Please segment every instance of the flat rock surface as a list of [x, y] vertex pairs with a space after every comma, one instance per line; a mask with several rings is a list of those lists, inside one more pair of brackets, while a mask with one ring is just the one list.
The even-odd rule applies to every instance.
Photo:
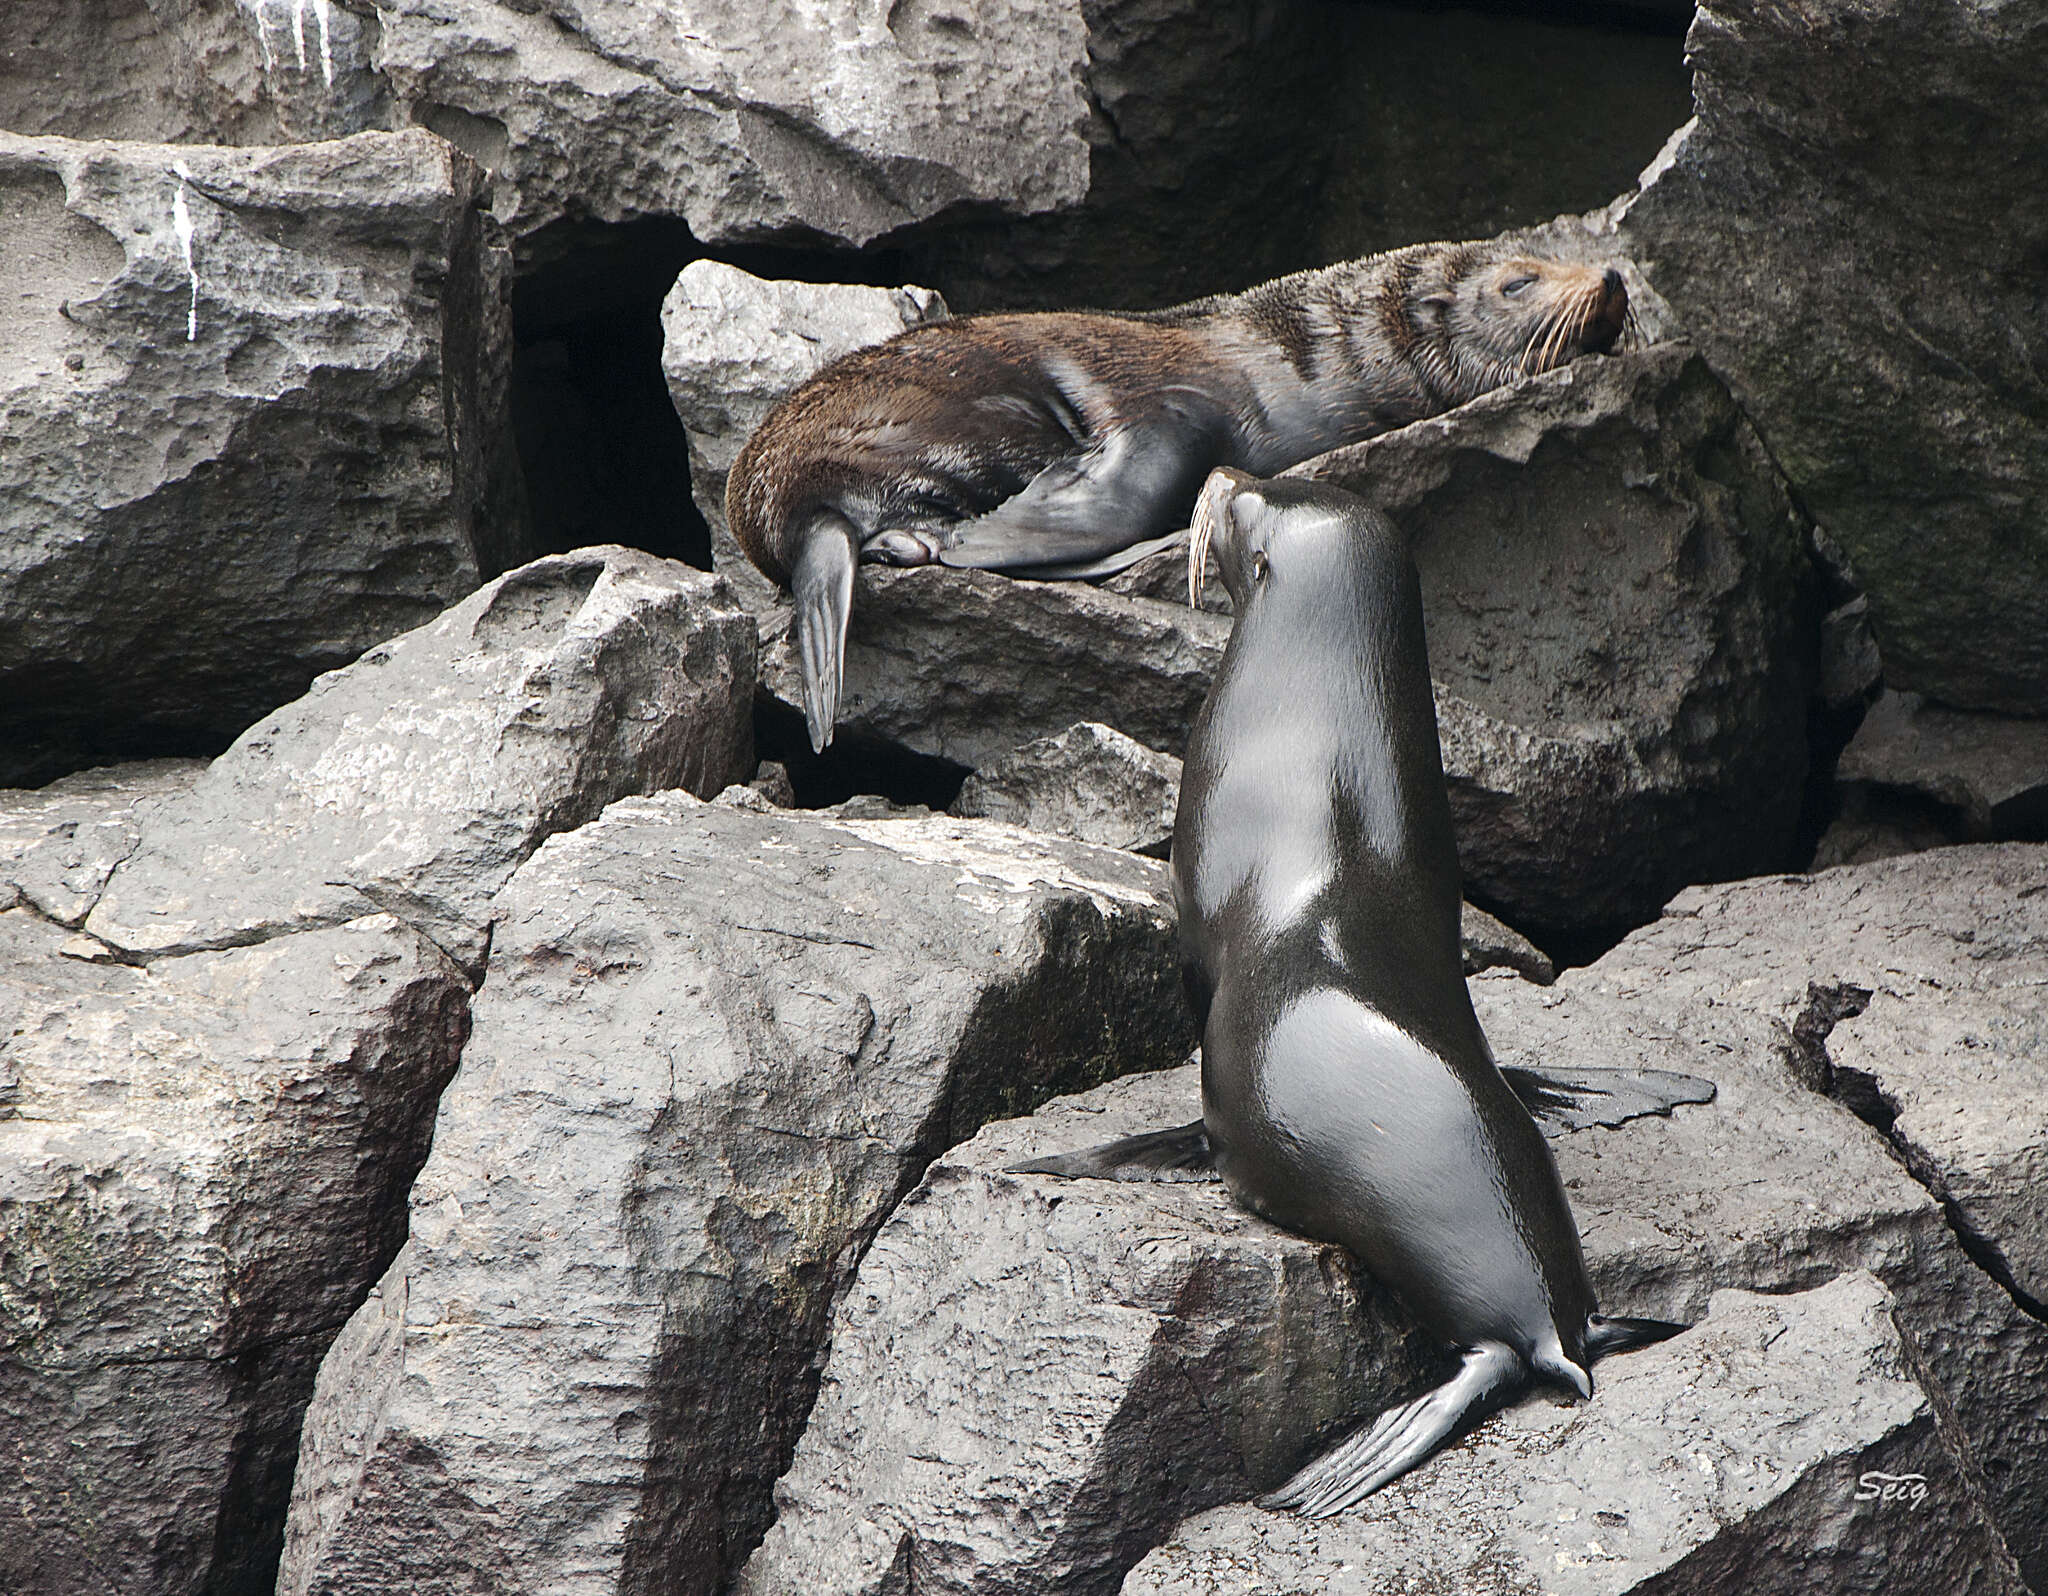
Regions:
[[466, 1028], [468, 983], [428, 942], [383, 914], [246, 949], [159, 960], [147, 970], [77, 957], [77, 938], [24, 908], [0, 914], [0, 1434], [0, 1586], [15, 1596], [93, 1596], [120, 1590], [179, 1596], [269, 1588], [304, 1408], [321, 1353], [403, 1241], [406, 1191], [425, 1156], [437, 1096], [453, 1071]]
[[246, 733], [180, 800], [159, 807], [139, 848], [117, 868], [87, 924], [93, 935], [141, 957], [237, 944], [382, 909], [400, 914], [472, 968], [482, 957], [492, 896], [547, 835], [588, 820], [615, 797], [676, 786], [709, 796], [752, 773], [753, 626], [715, 577], [629, 549], [599, 548], [544, 559], [505, 575], [432, 623], [319, 680], [311, 692]]
[[1652, 165], [1621, 224], [1631, 252], [1738, 397], [1813, 516], [1846, 549], [1866, 590], [1888, 684], [1963, 706], [2038, 716], [2048, 704], [2048, 542], [2039, 508], [2048, 498], [2048, 329], [2040, 319], [2038, 240], [2048, 235], [2048, 127], [2038, 92], [2048, 53], [2048, 19], [2032, 6], [1926, 7], [1909, 0], [1707, 0], [1686, 39], [1697, 114]]
[[[1591, 1402], [1527, 1401], [1486, 1422], [1468, 1442], [1339, 1517], [1319, 1522], [1238, 1505], [1193, 1518], [1124, 1580], [1123, 1596], [1343, 1596], [1447, 1590], [1478, 1596], [1618, 1596], [1630, 1592], [1716, 1596], [1731, 1589], [1762, 1591], [2024, 1593], [2025, 1586], [1986, 1512], [1979, 1482], [1939, 1404], [1918, 1382], [1913, 1355], [1893, 1322], [1891, 1293], [1860, 1271], [1794, 1296], [1717, 1291], [1705, 1319], [1681, 1338], [1603, 1363]], [[1909, 1494], [1885, 1500], [1886, 1484]]]
[[829, 1312], [879, 1223], [937, 1154], [995, 1115], [1028, 1110], [1049, 1095], [1183, 1056], [1191, 1042], [1156, 862], [953, 817], [856, 821], [760, 812], [668, 794], [614, 804], [600, 821], [546, 843], [498, 899], [499, 925], [462, 1072], [444, 1098], [431, 1159], [414, 1190], [410, 1249], [330, 1356], [308, 1423], [279, 1588], [288, 1595], [492, 1589], [544, 1593], [717, 1590], [767, 1526], [769, 1492], [807, 1415]]
[[0, 910], [23, 902], [51, 920], [78, 927], [97, 901], [112, 870], [136, 850], [145, 818], [166, 800], [186, 793], [207, 767], [202, 760], [156, 760], [92, 769], [32, 790], [0, 790]]
[[1888, 690], [1872, 704], [1837, 764], [1837, 786], [1868, 789], [1869, 796], [1905, 796], [1948, 812], [1962, 841], [2048, 837], [2048, 722], [1950, 709], [1926, 702], [1916, 694]]
[[429, 619], [524, 553], [525, 529], [504, 406], [512, 344], [503, 252], [489, 247], [476, 206], [484, 178], [472, 161], [416, 129], [266, 150], [0, 137], [0, 277], [11, 284], [0, 313], [0, 733], [0, 783], [35, 783], [137, 747], [217, 746], [371, 645]]

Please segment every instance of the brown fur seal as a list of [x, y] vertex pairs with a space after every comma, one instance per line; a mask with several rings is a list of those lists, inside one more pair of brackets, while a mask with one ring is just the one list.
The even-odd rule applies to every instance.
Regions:
[[1488, 243], [1419, 245], [1152, 313], [1062, 312], [973, 316], [916, 328], [835, 361], [798, 388], [765, 420], [738, 457], [727, 483], [727, 517], [737, 540], [764, 574], [793, 590], [807, 722], [815, 749], [832, 740], [855, 562], [931, 563], [1075, 576], [1105, 574], [1145, 551], [1134, 547], [1184, 526], [1201, 481], [1217, 465], [1268, 475], [1325, 451], [1443, 411], [1513, 380], [1615, 345], [1627, 320], [1627, 295], [1618, 271], [1546, 259]]
[[1449, 1382], [1397, 1407], [1294, 1477], [1265, 1501], [1318, 1516], [1340, 1511], [1420, 1461], [1454, 1432], [1543, 1378], [1589, 1397], [1592, 1359], [1675, 1333], [1681, 1325], [1599, 1316], [1570, 1205], [1529, 1105], [1571, 1124], [1608, 1123], [1712, 1096], [1710, 1083], [1661, 1071], [1505, 1072], [1496, 1067], [1461, 975], [1459, 873], [1428, 672], [1419, 576], [1399, 531], [1352, 495], [1323, 484], [1218, 471], [1201, 497], [1190, 564], [1196, 568], [1211, 537], [1237, 612], [1229, 644], [1187, 750], [1171, 856], [1186, 980], [1202, 1023], [1202, 1120], [1181, 1128], [1019, 1166], [1023, 1172], [1136, 1178], [1213, 1166], [1242, 1205], [1292, 1230], [1345, 1246], [1463, 1361]]

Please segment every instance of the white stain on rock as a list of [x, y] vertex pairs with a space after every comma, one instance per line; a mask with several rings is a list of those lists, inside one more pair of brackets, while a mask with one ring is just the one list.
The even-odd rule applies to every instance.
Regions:
[[184, 162], [178, 162], [173, 166], [179, 182], [173, 200], [173, 223], [187, 269], [190, 286], [190, 302], [188, 312], [188, 342], [196, 341], [199, 285], [194, 246], [195, 227], [187, 198], [191, 172]]

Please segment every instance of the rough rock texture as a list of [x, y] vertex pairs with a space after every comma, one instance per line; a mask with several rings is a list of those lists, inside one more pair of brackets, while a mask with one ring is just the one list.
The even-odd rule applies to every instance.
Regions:
[[1709, 0], [1687, 36], [1698, 113], [1649, 170], [1623, 225], [1634, 255], [1736, 393], [1810, 511], [1848, 551], [1866, 588], [1889, 685], [1962, 705], [2038, 716], [2048, 710], [2048, 329], [2040, 315], [2040, 240], [2048, 235], [2048, 125], [2038, 93], [2048, 54], [2048, 17], [2032, 6], [1921, 5], [1908, 0]]
[[2017, 1569], [1987, 1513], [1980, 1480], [1944, 1406], [1918, 1383], [1915, 1353], [1893, 1322], [1891, 1294], [1866, 1272], [1788, 1298], [1717, 1291], [1707, 1319], [1686, 1336], [1605, 1365], [1590, 1404], [1523, 1403], [1487, 1423], [1469, 1444], [1338, 1518], [1317, 1522], [1243, 1506], [1215, 1510], [1185, 1525], [1122, 1583], [1124, 1596], [1362, 1596], [1387, 1590], [1542, 1593], [1546, 1596], [1720, 1596], [1729, 1591], [2024, 1593]]
[[331, 1356], [308, 1420], [280, 1592], [440, 1592], [715, 1591], [767, 1526], [769, 1491], [804, 1420], [829, 1309], [879, 1223], [935, 1156], [993, 1115], [1027, 1110], [1049, 1094], [1181, 1057], [1190, 1042], [1157, 863], [975, 820], [831, 821], [663, 796], [615, 804], [600, 821], [546, 844], [506, 889], [474, 1038], [443, 1104], [431, 1158], [415, 1189], [410, 1248]]
[[428, 619], [523, 553], [524, 529], [503, 404], [511, 347], [500, 254], [484, 241], [477, 167], [441, 141], [415, 130], [263, 151], [0, 137], [0, 437], [0, 782], [42, 781], [111, 752], [217, 746], [371, 644]]
[[1540, 985], [1548, 985], [1556, 978], [1556, 970], [1552, 960], [1520, 933], [1491, 915], [1469, 903], [1461, 904], [1461, 940], [1464, 973], [1469, 976], [1490, 968], [1505, 967]]
[[484, 955], [491, 897], [547, 835], [582, 823], [619, 796], [677, 786], [708, 796], [751, 775], [755, 635], [717, 577], [628, 549], [596, 548], [537, 561], [500, 578], [432, 623], [319, 680], [310, 693], [250, 730], [179, 800], [161, 806], [137, 851], [117, 868], [86, 924], [93, 935], [139, 958], [232, 945], [381, 910], [397, 913], [473, 970]]
[[403, 1241], [406, 1191], [426, 1152], [435, 1100], [454, 1069], [466, 1026], [467, 982], [428, 942], [383, 914], [246, 949], [161, 960], [146, 970], [76, 957], [79, 940], [24, 908], [0, 914], [0, 1435], [0, 1586], [15, 1596], [100, 1596], [109, 1591], [249, 1596], [270, 1590], [302, 1413], [322, 1352]]
[[160, 760], [96, 769], [67, 777], [38, 790], [0, 790], [0, 911], [23, 903], [53, 921], [74, 928], [81, 925], [99, 897], [112, 870], [136, 850], [145, 818], [164, 802], [187, 792], [206, 768], [202, 761]]
[[1756, 435], [1697, 355], [1684, 345], [1664, 344], [1615, 359], [1590, 359], [1296, 469], [1361, 493], [1410, 531], [1421, 570], [1441, 735], [1466, 881], [1475, 894], [1518, 921], [1555, 927], [1640, 922], [1687, 882], [1749, 875], [1788, 863], [1807, 768], [1806, 707], [1816, 663], [1803, 600], [1805, 529]]
[[[1332, 1252], [1324, 1299], [1242, 1290], [1306, 1245], [1235, 1215], [1219, 1186], [1060, 1182], [1000, 1173], [1008, 1162], [1186, 1121], [1200, 1111], [1195, 1069], [1125, 1081], [988, 1131], [933, 1168], [923, 1189], [885, 1225], [838, 1317], [818, 1411], [778, 1492], [780, 1520], [748, 1570], [748, 1594], [931, 1591], [1082, 1593], [1106, 1589], [1183, 1514], [1270, 1487], [1329, 1437], [1331, 1421], [1370, 1412], [1401, 1393], [1416, 1354], [1404, 1315]], [[1899, 1316], [1985, 1472], [2001, 1529], [2038, 1582], [2046, 1564], [2048, 1330], [1961, 1246], [1941, 1203], [1901, 1164], [1892, 1144], [1815, 1086], [1830, 1040], [1802, 984], [1854, 944], [1927, 1011], [1871, 1037], [1893, 1077], [1936, 1080], [1959, 1069], [1940, 1027], [1970, 948], [1985, 958], [1955, 1023], [2014, 1040], [1999, 1061], [2038, 1032], [2033, 922], [2042, 912], [2014, 850], [1971, 887], [1875, 896], [1884, 868], [1817, 878], [1823, 902], [1767, 902], [1723, 926], [1687, 906], [1547, 989], [1500, 970], [1472, 981], [1481, 1019], [1503, 1064], [1673, 1068], [1717, 1081], [1715, 1102], [1553, 1142], [1605, 1308], [1695, 1321], [1714, 1290], [1804, 1291], [1848, 1270], [1874, 1270], [1899, 1298]], [[1983, 1225], [2003, 1245], [2031, 1225], [2040, 1177], [2023, 1153], [2042, 1118], [2008, 1063], [1994, 1100], [2020, 1125], [1950, 1167], [2003, 1194]], [[1000, 1336], [1017, 1384], [991, 1379], [956, 1340], [962, 1323]], [[1268, 1382], [1300, 1369], [1303, 1395], [1277, 1419]], [[1350, 1402], [1333, 1408], [1325, 1382], [1342, 1357], [1358, 1373]], [[1203, 1443], [1140, 1452], [1130, 1436], [1204, 1437]], [[1009, 1293], [1059, 1302], [1061, 1312], [1021, 1317]], [[1968, 917], [1991, 928], [1986, 946], [1956, 940]], [[1946, 1114], [1989, 1072], [1928, 1106]], [[1692, 896], [1741, 902], [1754, 883]], [[1841, 912], [1860, 878], [1869, 913]], [[1209, 1377], [1231, 1367], [1264, 1371], [1234, 1382]], [[1341, 1328], [1344, 1349], [1318, 1342]]]
[[1937, 811], [1956, 840], [2048, 839], [2048, 723], [1953, 710], [1926, 703], [1916, 694], [1888, 691], [1872, 705], [1837, 765], [1836, 781], [1846, 794], [1870, 802], [1890, 797]]
[[53, 134], [76, 138], [258, 145], [332, 138], [391, 124], [383, 87], [368, 61], [377, 36], [376, 10], [365, 0], [11, 0], [0, 12], [0, 126], [23, 134]]
[[946, 318], [946, 305], [937, 293], [912, 286], [889, 288], [762, 279], [720, 262], [699, 260], [684, 268], [662, 306], [663, 368], [673, 402], [688, 436], [691, 492], [710, 529], [713, 565], [776, 636], [789, 627], [788, 606], [771, 582], [753, 567], [730, 534], [723, 511], [728, 470], [754, 431], [782, 398], [831, 360], [917, 325]]
[[522, 236], [560, 220], [677, 216], [705, 243], [766, 240], [855, 246], [958, 205], [977, 205], [1025, 215], [1077, 202], [1087, 190], [1083, 20], [1077, 0], [1048, 5], [992, 0], [961, 6], [682, 0], [655, 9], [621, 0], [500, 5], [489, 0], [400, 0], [379, 6], [381, 41], [375, 58], [403, 115], [460, 143], [496, 175], [495, 211]]
[[1111, 727], [1084, 721], [1054, 736], [1026, 743], [967, 778], [953, 807], [955, 814], [1001, 820], [1035, 830], [1164, 858], [1170, 844], [1181, 776], [1181, 760], [1147, 747]]

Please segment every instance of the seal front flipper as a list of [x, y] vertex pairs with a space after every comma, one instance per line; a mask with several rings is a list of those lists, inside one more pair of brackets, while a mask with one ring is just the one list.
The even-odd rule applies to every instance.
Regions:
[[824, 510], [801, 535], [791, 578], [806, 724], [813, 751], [819, 754], [832, 742], [840, 696], [845, 640], [861, 540], [852, 522], [836, 511]]
[[1599, 1126], [1614, 1127], [1646, 1115], [1668, 1116], [1677, 1105], [1710, 1102], [1717, 1092], [1713, 1082], [1678, 1072], [1650, 1069], [1533, 1069], [1510, 1065], [1499, 1068], [1502, 1076], [1547, 1134]]
[[1519, 1356], [1506, 1345], [1492, 1341], [1466, 1350], [1459, 1372], [1452, 1379], [1406, 1404], [1387, 1410], [1373, 1424], [1317, 1459], [1272, 1493], [1260, 1499], [1260, 1506], [1320, 1518], [1341, 1512], [1420, 1462], [1452, 1435], [1508, 1403], [1528, 1382], [1528, 1369]]
[[1098, 559], [1010, 569], [1005, 574], [1028, 580], [1093, 580], [1117, 574], [1151, 555], [1187, 545], [1190, 534], [1188, 529], [1183, 528], [1156, 538], [1145, 540]]
[[1084, 455], [1048, 465], [1018, 493], [987, 513], [950, 527], [940, 559], [949, 566], [1001, 570], [1096, 562], [1181, 525], [1212, 460], [1214, 447], [1196, 428], [1166, 420], [1120, 425]]
[[1211, 1165], [1211, 1149], [1204, 1120], [1168, 1130], [1137, 1135], [1084, 1150], [1009, 1165], [1007, 1172], [1047, 1174], [1073, 1178], [1095, 1178], [1129, 1181], [1181, 1181], [1221, 1179]]

